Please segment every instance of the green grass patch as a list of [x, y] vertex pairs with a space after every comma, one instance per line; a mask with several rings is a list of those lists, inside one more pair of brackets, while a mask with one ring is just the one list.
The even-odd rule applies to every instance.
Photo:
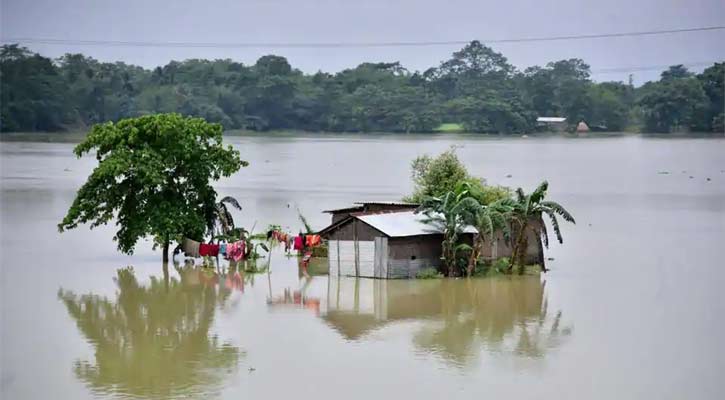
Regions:
[[418, 279], [434, 279], [443, 278], [443, 274], [439, 273], [437, 269], [432, 267], [427, 267], [429, 268], [424, 268], [418, 271], [416, 275], [417, 280]]
[[[508, 273], [509, 258], [504, 257], [491, 262], [480, 263], [477, 265], [473, 275], [477, 277], [483, 277], [503, 275]], [[510, 274], [517, 275], [521, 274], [521, 270], [523, 267], [523, 275], [538, 275], [541, 271], [541, 267], [537, 264], [534, 265], [514, 266], [513, 270]]]
[[462, 124], [454, 123], [443, 123], [433, 130], [436, 132], [445, 133], [458, 133], [465, 132], [465, 130]]

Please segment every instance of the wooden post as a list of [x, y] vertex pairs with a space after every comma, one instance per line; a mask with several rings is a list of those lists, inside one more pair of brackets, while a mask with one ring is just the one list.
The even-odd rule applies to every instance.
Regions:
[[357, 277], [361, 276], [360, 275], [359, 264], [359, 247], [357, 229], [357, 219], [353, 219], [353, 230], [354, 252], [355, 275]]

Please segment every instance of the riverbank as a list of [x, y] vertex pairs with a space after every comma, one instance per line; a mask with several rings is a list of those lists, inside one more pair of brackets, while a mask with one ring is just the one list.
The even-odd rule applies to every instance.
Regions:
[[[704, 132], [663, 134], [659, 133], [619, 132], [590, 132], [582, 134], [559, 132], [535, 132], [519, 135], [506, 135], [458, 132], [412, 133], [377, 132], [316, 132], [283, 130], [277, 131], [228, 130], [224, 132], [224, 137], [244, 137], [301, 138], [308, 137], [312, 138], [329, 137], [354, 139], [368, 137], [384, 137], [437, 138], [460, 139], [476, 138], [496, 140], [538, 138], [569, 138], [574, 139], [630, 137], [659, 138], [697, 139], [718, 138], [725, 137], [725, 133], [710, 133]], [[58, 143], [78, 143], [86, 136], [87, 131], [72, 131], [70, 132], [6, 132], [0, 133], [0, 142], [35, 142]]]

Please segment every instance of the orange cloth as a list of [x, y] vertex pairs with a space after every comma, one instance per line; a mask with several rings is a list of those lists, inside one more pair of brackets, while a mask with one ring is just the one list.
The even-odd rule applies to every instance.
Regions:
[[306, 238], [306, 246], [309, 247], [315, 247], [321, 244], [321, 239], [320, 235], [307, 235]]

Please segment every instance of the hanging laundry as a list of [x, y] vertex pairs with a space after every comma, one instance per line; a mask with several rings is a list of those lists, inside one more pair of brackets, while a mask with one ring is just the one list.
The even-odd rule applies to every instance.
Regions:
[[321, 238], [320, 235], [307, 235], [306, 238], [306, 247], [314, 247], [318, 246], [321, 242]]
[[303, 242], [303, 238], [300, 234], [300, 236], [296, 236], [294, 239], [294, 242], [293, 249], [299, 251], [303, 250], [303, 246], [304, 240]]
[[226, 258], [230, 260], [236, 261], [240, 261], [244, 258], [245, 250], [245, 241], [238, 241], [231, 243], [227, 244], [226, 251]]
[[219, 254], [221, 254], [223, 256], [227, 255], [226, 254], [227, 243], [223, 243], [221, 245], [220, 243]]
[[203, 257], [206, 256], [216, 257], [219, 253], [219, 247], [221, 247], [217, 244], [206, 244], [202, 243], [199, 247], [199, 255]]
[[192, 257], [196, 258], [200, 257], [199, 250], [200, 246], [200, 242], [186, 238], [182, 241], [182, 250], [187, 257]]

